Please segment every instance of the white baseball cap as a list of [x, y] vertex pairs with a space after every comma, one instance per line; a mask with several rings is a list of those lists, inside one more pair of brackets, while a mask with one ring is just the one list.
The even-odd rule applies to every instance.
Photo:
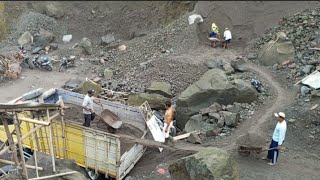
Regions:
[[285, 118], [285, 114], [282, 112], [277, 112], [279, 113], [274, 113], [275, 117], [280, 117]]

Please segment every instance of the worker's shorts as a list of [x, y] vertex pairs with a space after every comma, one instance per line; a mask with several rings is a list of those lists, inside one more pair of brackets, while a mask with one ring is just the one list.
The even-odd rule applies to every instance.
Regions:
[[209, 37], [215, 37], [216, 38], [217, 37], [217, 33], [213, 32], [212, 31], [209, 35]]
[[170, 130], [173, 125], [173, 121], [172, 120], [170, 124], [169, 125], [168, 130], [166, 133], [165, 130], [168, 125], [169, 124], [165, 123], [164, 122], [163, 133], [166, 139], [167, 138], [169, 137]]
[[[279, 150], [277, 149], [271, 149], [273, 150], [269, 150], [268, 153], [267, 158], [270, 160], [272, 160], [272, 163], [276, 163], [279, 155]], [[272, 141], [269, 147], [269, 149], [273, 148], [277, 148], [278, 146], [278, 142], [277, 142], [272, 139]]]
[[228, 44], [232, 43], [231, 42], [231, 39], [229, 39], [224, 41]]
[[90, 127], [91, 120], [92, 121], [93, 121], [95, 117], [95, 114], [93, 113], [91, 114], [84, 114], [84, 118], [85, 122], [84, 122], [83, 126]]

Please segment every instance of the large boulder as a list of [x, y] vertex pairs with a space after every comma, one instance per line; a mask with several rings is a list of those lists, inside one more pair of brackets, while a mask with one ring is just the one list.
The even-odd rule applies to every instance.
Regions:
[[83, 81], [80, 85], [75, 88], [74, 91], [82, 94], [87, 94], [89, 90], [94, 89], [96, 92], [95, 96], [96, 96], [102, 91], [102, 87], [98, 84], [94, 83], [90, 81]]
[[151, 81], [151, 86], [145, 90], [147, 91], [145, 92], [159, 94], [168, 98], [171, 98], [172, 96], [171, 89], [171, 85], [165, 82], [161, 82], [153, 81], [152, 83]]
[[295, 53], [293, 43], [288, 41], [282, 42], [284, 41], [276, 42], [272, 40], [264, 45], [261, 49], [258, 54], [258, 59], [261, 64], [266, 66], [270, 66], [276, 64], [280, 64], [285, 61], [288, 60], [293, 60], [294, 58]]
[[137, 94], [133, 94], [129, 95], [127, 103], [132, 106], [139, 106], [142, 104], [146, 101], [148, 101], [149, 104], [152, 109], [161, 110], [159, 109], [164, 109], [164, 102], [169, 99], [161, 95], [157, 94], [156, 94], [138, 93]]
[[39, 47], [45, 48], [45, 47], [50, 45], [50, 43], [54, 41], [55, 37], [53, 33], [45, 30], [41, 28], [38, 34], [35, 34], [33, 38], [33, 41], [36, 46]]
[[184, 129], [186, 123], [192, 115], [199, 114], [200, 110], [207, 107], [215, 102], [225, 105], [232, 104], [235, 102], [244, 103], [250, 103], [257, 100], [257, 92], [250, 84], [239, 79], [236, 79], [232, 82], [228, 80], [226, 75], [224, 71], [219, 69], [211, 69], [204, 74], [198, 81], [189, 86], [186, 90], [182, 92], [177, 101], [177, 112], [176, 117], [177, 121], [177, 125], [180, 129]]
[[220, 113], [223, 118], [226, 125], [227, 126], [232, 127], [236, 127], [238, 123], [238, 121], [240, 118], [240, 114], [238, 113], [234, 113], [226, 111], [221, 111]]
[[214, 179], [221, 180], [240, 180], [238, 165], [236, 161], [230, 154], [223, 150], [217, 148], [211, 147], [200, 151], [193, 155], [177, 160], [170, 164], [169, 168], [169, 172], [172, 180], [216, 180]]

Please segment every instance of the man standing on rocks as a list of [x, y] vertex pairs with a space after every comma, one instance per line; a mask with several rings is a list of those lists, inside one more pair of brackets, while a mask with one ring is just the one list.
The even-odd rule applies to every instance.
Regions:
[[267, 157], [262, 159], [266, 159], [270, 160], [269, 165], [274, 165], [278, 162], [277, 161], [279, 154], [279, 150], [281, 150], [282, 145], [285, 139], [286, 132], [287, 128], [287, 124], [285, 120], [285, 114], [282, 112], [281, 112], [273, 114], [277, 117], [278, 122], [274, 130], [272, 138], [272, 141], [270, 145]]
[[170, 129], [173, 125], [173, 122], [175, 114], [175, 109], [173, 108], [170, 100], [166, 101], [165, 102], [165, 106], [166, 110], [164, 118], [164, 124], [163, 131], [165, 138], [168, 138], [169, 137]]
[[[210, 32], [209, 37], [218, 38], [219, 40], [219, 30], [218, 26], [214, 23], [212, 23], [211, 30], [211, 34]], [[211, 44], [213, 48], [216, 47], [216, 41], [212, 40], [211, 43]]]
[[83, 126], [90, 127], [91, 120], [92, 121], [93, 121], [95, 117], [95, 112], [93, 108], [93, 103], [95, 103], [101, 106], [102, 106], [101, 102], [95, 101], [93, 95], [95, 94], [95, 90], [89, 90], [87, 95], [84, 98], [82, 106], [83, 106], [83, 110], [84, 118], [85, 122], [84, 122]]
[[228, 48], [228, 44], [230, 44], [232, 37], [230, 30], [227, 28], [225, 28], [224, 35], [224, 48], [227, 49]]

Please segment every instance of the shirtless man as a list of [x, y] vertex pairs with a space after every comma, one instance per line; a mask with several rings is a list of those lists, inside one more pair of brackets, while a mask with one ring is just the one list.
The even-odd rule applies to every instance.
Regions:
[[164, 118], [164, 124], [163, 131], [165, 138], [168, 138], [169, 136], [170, 128], [172, 127], [175, 114], [175, 110], [172, 106], [171, 101], [169, 101], [169, 100], [165, 102], [165, 106], [166, 110]]

